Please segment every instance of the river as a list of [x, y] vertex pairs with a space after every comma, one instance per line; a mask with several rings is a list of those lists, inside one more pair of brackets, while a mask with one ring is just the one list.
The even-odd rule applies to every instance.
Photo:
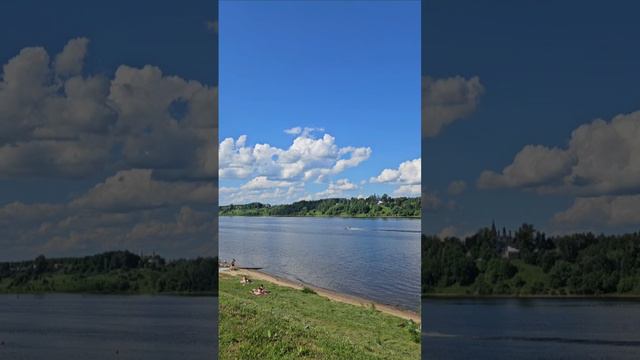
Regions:
[[219, 255], [221, 259], [237, 259], [239, 266], [262, 267], [264, 272], [274, 275], [355, 296], [416, 311], [420, 308], [420, 221], [415, 219], [316, 217], [219, 217]]
[[627, 300], [562, 299], [429, 299], [422, 302], [422, 349], [423, 359], [586, 359], [640, 359], [640, 302]]
[[215, 359], [217, 354], [217, 297], [141, 296], [54, 294], [40, 295], [15, 295], [0, 295], [0, 359], [7, 360], [19, 359], [23, 360], [114, 359], [154, 359]]

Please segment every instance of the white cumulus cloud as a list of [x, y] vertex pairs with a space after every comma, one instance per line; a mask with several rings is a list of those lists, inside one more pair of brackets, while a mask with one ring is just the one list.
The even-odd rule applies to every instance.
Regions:
[[139, 69], [121, 64], [112, 76], [86, 74], [83, 70], [89, 43], [87, 37], [69, 40], [61, 52], [51, 57], [43, 47], [26, 47], [3, 65], [0, 80], [0, 178], [12, 180], [42, 178], [44, 182], [54, 178], [102, 178], [94, 187], [59, 203], [29, 203], [15, 202], [0, 206], [0, 227], [5, 231], [0, 242], [3, 249], [1, 259], [31, 258], [40, 253], [50, 256], [76, 254], [80, 255], [115, 249], [149, 249], [173, 256], [213, 255], [217, 246], [215, 226], [210, 208], [216, 204], [218, 193], [215, 181], [217, 177], [217, 88], [207, 86], [199, 82], [166, 75], [158, 67], [147, 65]]
[[379, 175], [374, 177], [371, 177], [369, 181], [372, 183], [385, 183], [398, 185], [393, 194], [395, 196], [418, 196], [421, 192], [421, 158], [417, 158], [417, 159], [406, 161], [400, 164], [397, 169], [383, 169]]
[[466, 190], [467, 186], [466, 182], [462, 180], [456, 180], [451, 182], [448, 186], [447, 191], [450, 195], [459, 195], [463, 193]]
[[564, 148], [555, 148], [538, 145], [527, 145], [515, 156], [514, 161], [500, 172], [484, 171], [478, 179], [478, 186], [482, 188], [502, 188], [507, 187], [532, 188], [541, 193], [570, 193], [582, 196], [637, 194], [640, 190], [640, 129], [640, 112], [617, 115], [610, 121], [599, 119], [580, 126], [572, 132], [568, 145]]
[[339, 179], [334, 182], [330, 182], [326, 190], [317, 193], [312, 197], [316, 199], [344, 197], [346, 192], [358, 189], [357, 185], [352, 183], [347, 179]]
[[[195, 81], [188, 81], [178, 77], [164, 75], [159, 68], [147, 65], [139, 69], [123, 65], [117, 69], [112, 79], [102, 75], [82, 75], [82, 69], [89, 42], [87, 38], [77, 38], [69, 41], [53, 62], [45, 49], [40, 47], [26, 47], [3, 66], [0, 89], [0, 177], [9, 178], [46, 176], [50, 177], [75, 178], [89, 177], [116, 167], [120, 170], [138, 168], [154, 169], [168, 177], [181, 178], [215, 178], [217, 174], [217, 159], [215, 155], [215, 121], [217, 114], [217, 88], [212, 88]], [[180, 114], [172, 113], [172, 108], [180, 104], [184, 109]]]
[[443, 128], [457, 120], [467, 117], [475, 111], [479, 103], [480, 98], [484, 91], [484, 87], [477, 76], [467, 79], [460, 76], [450, 77], [451, 78], [435, 79], [428, 77], [423, 77], [422, 82], [422, 118], [423, 124], [422, 129], [423, 137], [433, 137], [439, 134]]
[[55, 73], [62, 76], [67, 76], [81, 74], [83, 67], [84, 59], [86, 55], [89, 39], [82, 37], [80, 38], [72, 39], [66, 44], [62, 52], [57, 55], [55, 61]]
[[591, 230], [595, 227], [602, 226], [610, 226], [608, 227], [635, 225], [640, 223], [640, 195], [625, 195], [621, 196], [602, 196], [581, 198], [577, 198], [569, 208], [554, 215], [552, 222], [556, 225], [563, 228], [586, 228]]
[[349, 168], [357, 166], [371, 156], [371, 147], [339, 147], [336, 143], [334, 137], [326, 133], [322, 137], [316, 138], [302, 130], [300, 135], [295, 138], [289, 148], [284, 149], [265, 144], [247, 145], [247, 136], [243, 135], [234, 140], [233, 138], [226, 138], [220, 144], [219, 160], [220, 166], [219, 174], [221, 179], [241, 179], [256, 176], [265, 176], [271, 180], [304, 181], [324, 180], [327, 176], [339, 174]]

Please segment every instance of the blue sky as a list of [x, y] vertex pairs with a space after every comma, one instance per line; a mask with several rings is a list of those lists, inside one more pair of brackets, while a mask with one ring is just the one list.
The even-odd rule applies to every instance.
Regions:
[[211, 209], [217, 202], [215, 140], [217, 136], [215, 112], [218, 77], [217, 60], [217, 1], [194, 1], [185, 7], [170, 1], [157, 1], [152, 4], [126, 1], [92, 2], [62, 0], [55, 3], [28, 0], [4, 2], [0, 5], [0, 160], [0, 248], [0, 260], [32, 258], [40, 254], [47, 256], [87, 255], [108, 250], [155, 251], [168, 259], [217, 253], [216, 228]]
[[[640, 7], [631, 3], [616, 7], [594, 2], [581, 2], [579, 6], [567, 2], [523, 1], [517, 3], [460, 1], [429, 1], [423, 7], [423, 54], [422, 75], [435, 81], [460, 77], [449, 96], [468, 106], [467, 111], [452, 111], [453, 119], [435, 136], [426, 136], [423, 143], [424, 177], [425, 190], [446, 205], [427, 209], [422, 219], [425, 232], [463, 235], [490, 224], [493, 218], [498, 225], [513, 228], [526, 221], [550, 232], [586, 231], [609, 232], [637, 230], [640, 218], [624, 213], [624, 209], [640, 209], [637, 193], [640, 178], [635, 170], [640, 161], [634, 154], [640, 146], [640, 141], [631, 136], [639, 126], [640, 94], [637, 90], [640, 74], [637, 69], [640, 52], [628, 42], [638, 35], [635, 17]], [[451, 195], [446, 192], [450, 183], [457, 180], [463, 180], [467, 186], [461, 194]], [[503, 171], [527, 145], [540, 145], [522, 153], [521, 161], [506, 177]], [[470, 82], [476, 76], [483, 90], [474, 92]], [[440, 120], [435, 116], [424, 121], [427, 128]], [[479, 183], [483, 170], [494, 173]], [[584, 125], [583, 131], [572, 136], [573, 131]], [[594, 119], [602, 119], [604, 123], [593, 124]], [[440, 92], [446, 88], [441, 81]]]
[[[338, 158], [324, 157], [322, 166], [308, 162], [300, 174], [285, 176], [274, 168], [269, 174], [262, 168], [239, 175], [225, 172], [225, 167], [255, 167], [255, 159], [239, 164], [237, 159], [225, 159], [221, 152], [221, 204], [257, 201], [273, 203], [289, 202], [304, 198], [394, 193], [401, 186], [415, 180], [400, 180], [372, 183], [370, 179], [379, 175], [383, 169], [399, 169], [400, 163], [420, 158], [420, 3], [416, 1], [385, 2], [381, 1], [299, 1], [222, 1], [220, 8], [220, 140], [247, 135], [245, 148], [252, 148], [257, 144], [267, 144], [285, 152], [302, 133], [286, 135], [285, 130], [297, 127], [324, 129], [309, 133], [308, 138], [317, 140], [328, 134], [335, 139], [330, 143], [338, 147], [370, 148], [370, 155], [356, 165], [320, 178], [302, 179], [304, 171], [331, 166]], [[267, 180], [281, 182], [281, 192], [270, 194], [275, 183], [268, 183], [270, 189], [262, 188], [239, 194], [239, 187], [260, 176], [267, 176]], [[300, 186], [304, 187], [294, 193], [284, 194], [285, 190]], [[355, 188], [338, 192], [337, 182], [343, 178], [342, 189]], [[336, 192], [323, 193], [333, 182]], [[237, 155], [236, 147], [231, 155]]]

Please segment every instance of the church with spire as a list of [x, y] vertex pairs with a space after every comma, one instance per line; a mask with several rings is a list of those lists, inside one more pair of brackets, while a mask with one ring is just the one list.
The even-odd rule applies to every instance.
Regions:
[[507, 233], [506, 227], [502, 227], [501, 231], [498, 230], [495, 224], [495, 220], [492, 220], [492, 224], [490, 230], [490, 234], [496, 241], [496, 246], [498, 251], [502, 253], [502, 257], [507, 259], [514, 258], [518, 257], [520, 250], [514, 246], [514, 238], [510, 229]]

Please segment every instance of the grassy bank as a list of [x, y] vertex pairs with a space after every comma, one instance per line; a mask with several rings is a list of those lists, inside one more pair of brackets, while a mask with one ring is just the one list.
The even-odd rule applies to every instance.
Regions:
[[509, 278], [507, 277], [486, 276], [477, 278], [474, 284], [463, 286], [458, 283], [445, 287], [433, 287], [430, 292], [424, 293], [422, 297], [501, 297], [516, 298], [520, 297], [525, 298], [552, 298], [556, 297], [561, 298], [568, 297], [572, 298], [589, 297], [630, 297], [639, 296], [636, 294], [622, 294], [614, 293], [594, 295], [574, 294], [568, 286], [560, 287], [554, 287], [551, 276], [545, 272], [541, 267], [530, 265], [521, 260], [512, 260], [508, 262], [515, 268], [514, 272], [516, 275]]
[[485, 296], [494, 296], [525, 297], [539, 295], [555, 295], [559, 296], [568, 294], [565, 289], [549, 289], [549, 276], [543, 272], [541, 268], [527, 264], [520, 260], [513, 260], [509, 263], [515, 267], [517, 275], [510, 278], [495, 279], [495, 277], [479, 278], [472, 284], [464, 286], [456, 283], [446, 287], [435, 287], [430, 289], [431, 291], [422, 295], [424, 296]]
[[383, 314], [376, 310], [334, 302], [310, 292], [264, 283], [271, 292], [268, 296], [256, 297], [250, 294], [251, 286], [241, 286], [238, 278], [221, 274], [219, 280], [219, 343], [221, 359], [414, 359], [420, 359], [419, 329], [414, 323], [389, 315]]

